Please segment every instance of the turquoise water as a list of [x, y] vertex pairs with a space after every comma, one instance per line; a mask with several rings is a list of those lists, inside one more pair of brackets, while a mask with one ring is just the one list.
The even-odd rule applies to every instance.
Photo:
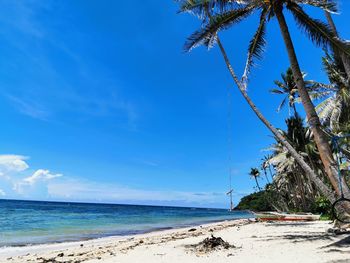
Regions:
[[250, 213], [238, 211], [232, 212], [222, 209], [185, 208], [175, 207], [150, 206], [128, 205], [100, 204], [71, 203], [57, 202], [47, 202], [4, 200], [0, 200], [0, 246], [18, 246], [32, 244], [82, 240], [100, 237], [116, 235], [128, 235], [149, 232], [154, 230], [174, 228], [184, 226], [198, 225], [204, 223], [224, 220], [229, 219], [236, 219], [253, 217]]

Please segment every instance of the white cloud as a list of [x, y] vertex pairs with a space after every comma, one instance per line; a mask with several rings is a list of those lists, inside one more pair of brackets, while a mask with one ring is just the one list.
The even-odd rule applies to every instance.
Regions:
[[0, 176], [4, 176], [9, 172], [20, 172], [25, 170], [29, 168], [28, 164], [24, 161], [28, 159], [29, 158], [21, 155], [0, 155]]
[[[19, 194], [27, 194], [28, 196], [28, 192], [34, 192], [39, 190], [35, 187], [37, 185], [43, 187], [43, 183], [44, 183], [52, 179], [57, 178], [62, 176], [62, 174], [53, 174], [48, 170], [40, 169], [35, 171], [32, 175], [14, 183], [13, 186], [13, 190]], [[47, 185], [45, 183], [44, 188], [47, 189]], [[33, 193], [31, 194], [35, 194], [37, 193]]]
[[[29, 164], [25, 161], [30, 158], [20, 155], [9, 154], [7, 155], [0, 155], [0, 179], [3, 178], [8, 184], [12, 185], [12, 189], [12, 190], [21, 195], [25, 193], [29, 194], [39, 190], [42, 191], [46, 189], [47, 193], [47, 183], [48, 181], [62, 176], [62, 174], [56, 174], [52, 173], [48, 170], [44, 169], [40, 169], [36, 170], [30, 175], [31, 171], [29, 169]], [[0, 196], [4, 196], [5, 192], [0, 189]]]
[[6, 194], [1, 188], [0, 190], [0, 197], [3, 196], [1, 197], [6, 196]]
[[36, 171], [32, 175], [28, 177], [23, 179], [23, 182], [27, 183], [31, 185], [35, 184], [37, 181], [42, 180], [48, 180], [60, 177], [63, 175], [61, 174], [51, 174], [49, 170], [46, 170], [40, 169]]

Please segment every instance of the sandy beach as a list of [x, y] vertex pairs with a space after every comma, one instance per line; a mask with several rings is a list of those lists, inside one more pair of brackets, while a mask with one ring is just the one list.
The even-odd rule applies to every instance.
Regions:
[[[111, 237], [78, 242], [39, 245], [35, 246], [11, 248], [1, 248], [0, 253], [0, 262], [113, 262], [129, 263], [134, 262], [184, 262], [270, 262], [350, 262], [350, 239], [348, 233], [337, 234], [326, 231], [333, 226], [330, 221], [308, 222], [254, 222], [250, 220], [237, 220], [203, 225], [196, 227], [154, 232], [135, 236], [121, 237]], [[212, 236], [219, 237], [229, 243], [229, 247], [218, 246], [212, 249], [206, 249], [197, 244], [207, 238]]]

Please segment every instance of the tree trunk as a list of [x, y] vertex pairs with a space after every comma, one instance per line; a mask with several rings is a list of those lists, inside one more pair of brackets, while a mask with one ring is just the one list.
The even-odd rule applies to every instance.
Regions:
[[[288, 54], [295, 81], [297, 85], [299, 94], [307, 116], [311, 131], [312, 131], [314, 136], [315, 142], [319, 151], [320, 157], [325, 169], [328, 178], [333, 187], [338, 195], [340, 196], [341, 194], [337, 177], [337, 166], [332, 153], [326, 134], [323, 132], [319, 118], [315, 110], [315, 108], [305, 87], [304, 79], [303, 78], [292, 41], [285, 18], [282, 11], [283, 6], [275, 7], [275, 12], [280, 28], [286, 47]], [[349, 197], [349, 189], [346, 184], [343, 183], [344, 193]]]
[[297, 110], [294, 102], [293, 104], [294, 116], [298, 116]]
[[219, 36], [217, 36], [217, 42], [227, 67], [230, 73], [240, 92], [243, 96], [254, 112], [257, 116], [264, 124], [274, 135], [281, 144], [286, 148], [299, 164], [305, 172], [310, 179], [310, 181], [314, 182], [316, 186], [322, 194], [332, 202], [334, 202], [336, 199], [332, 191], [315, 173], [304, 160], [302, 156], [299, 155], [296, 151], [277, 129], [265, 118], [252, 101], [248, 95], [243, 84], [239, 80], [235, 73], [225, 50], [220, 40]]
[[270, 182], [267, 175], [266, 169], [264, 167], [264, 174], [268, 184], [270, 184]]
[[[345, 54], [343, 53], [339, 54], [339, 53], [335, 48], [333, 51], [337, 57], [340, 57], [343, 64], [348, 78], [350, 78], [350, 61], [349, 57]], [[329, 12], [325, 11], [325, 15], [329, 25], [331, 28], [334, 34], [339, 38], [339, 37], [336, 26]]]
[[269, 170], [272, 181], [274, 180], [273, 174], [271, 169], [271, 165], [269, 163]]
[[254, 176], [254, 180], [255, 179], [258, 190], [261, 191], [261, 188], [260, 187], [256, 176]]

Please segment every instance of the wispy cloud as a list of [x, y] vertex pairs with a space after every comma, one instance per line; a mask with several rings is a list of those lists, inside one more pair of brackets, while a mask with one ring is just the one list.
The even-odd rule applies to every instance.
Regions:
[[159, 163], [154, 161], [148, 160], [138, 159], [135, 161], [144, 165], [154, 167], [158, 167], [159, 165]]
[[[94, 61], [86, 55], [82, 55], [80, 50], [75, 45], [71, 45], [57, 31], [57, 25], [53, 25], [45, 20], [41, 20], [42, 14], [46, 16], [60, 5], [58, 2], [29, 0], [31, 1], [8, 1], [1, 7], [3, 11], [0, 15], [0, 22], [6, 25], [1, 33], [12, 50], [11, 57], [13, 73], [16, 77], [21, 70], [21, 80], [18, 85], [5, 83], [7, 87], [7, 98], [15, 109], [22, 114], [43, 121], [65, 122], [72, 114], [76, 120], [85, 120], [91, 118], [104, 118], [117, 119], [121, 127], [131, 130], [136, 130], [139, 112], [134, 102], [120, 92], [124, 89], [115, 73], [100, 64], [97, 70], [94, 65], [99, 62]], [[69, 72], [63, 65], [68, 65]], [[76, 34], [83, 34], [77, 30]], [[16, 88], [20, 89], [20, 92], [16, 92]]]
[[[40, 25], [38, 24], [34, 18], [38, 10], [45, 9], [49, 7], [49, 1], [2, 1], [2, 8], [4, 11], [0, 16], [0, 21], [4, 24], [18, 31], [33, 36], [31, 37], [41, 38], [44, 36], [44, 32]], [[16, 19], [12, 18], [16, 17]]]
[[36, 119], [43, 120], [47, 121], [50, 114], [48, 110], [43, 108], [43, 106], [38, 104], [38, 102], [31, 101], [27, 101], [18, 97], [16, 97], [12, 95], [7, 95], [8, 99], [12, 102], [13, 106], [21, 113]]
[[170, 203], [193, 204], [205, 206], [210, 206], [210, 204], [218, 203], [225, 197], [225, 193], [207, 192], [189, 192], [166, 190], [148, 190], [132, 188], [115, 184], [116, 185], [75, 179], [65, 178], [67, 179], [48, 183], [48, 193], [51, 198], [61, 200], [89, 201], [94, 202], [110, 202], [133, 203], [146, 203], [150, 204], [161, 203]]
[[135, 188], [114, 183], [104, 183], [88, 180], [81, 178], [63, 177], [63, 175], [58, 173], [53, 173], [46, 169], [38, 169], [31, 172], [28, 162], [29, 158], [22, 155], [0, 155], [0, 171], [4, 174], [0, 178], [4, 178], [12, 187], [0, 190], [0, 196], [4, 196], [6, 190], [6, 195], [12, 197], [38, 199], [43, 199], [74, 201], [107, 202], [123, 203], [166, 204], [174, 204], [194, 206], [214, 206], [226, 199], [225, 193], [218, 192], [192, 191], [178, 191], [166, 189], [149, 189]]
[[1, 188], [0, 191], [0, 196], [4, 197], [5, 195], [6, 197], [6, 194]]

